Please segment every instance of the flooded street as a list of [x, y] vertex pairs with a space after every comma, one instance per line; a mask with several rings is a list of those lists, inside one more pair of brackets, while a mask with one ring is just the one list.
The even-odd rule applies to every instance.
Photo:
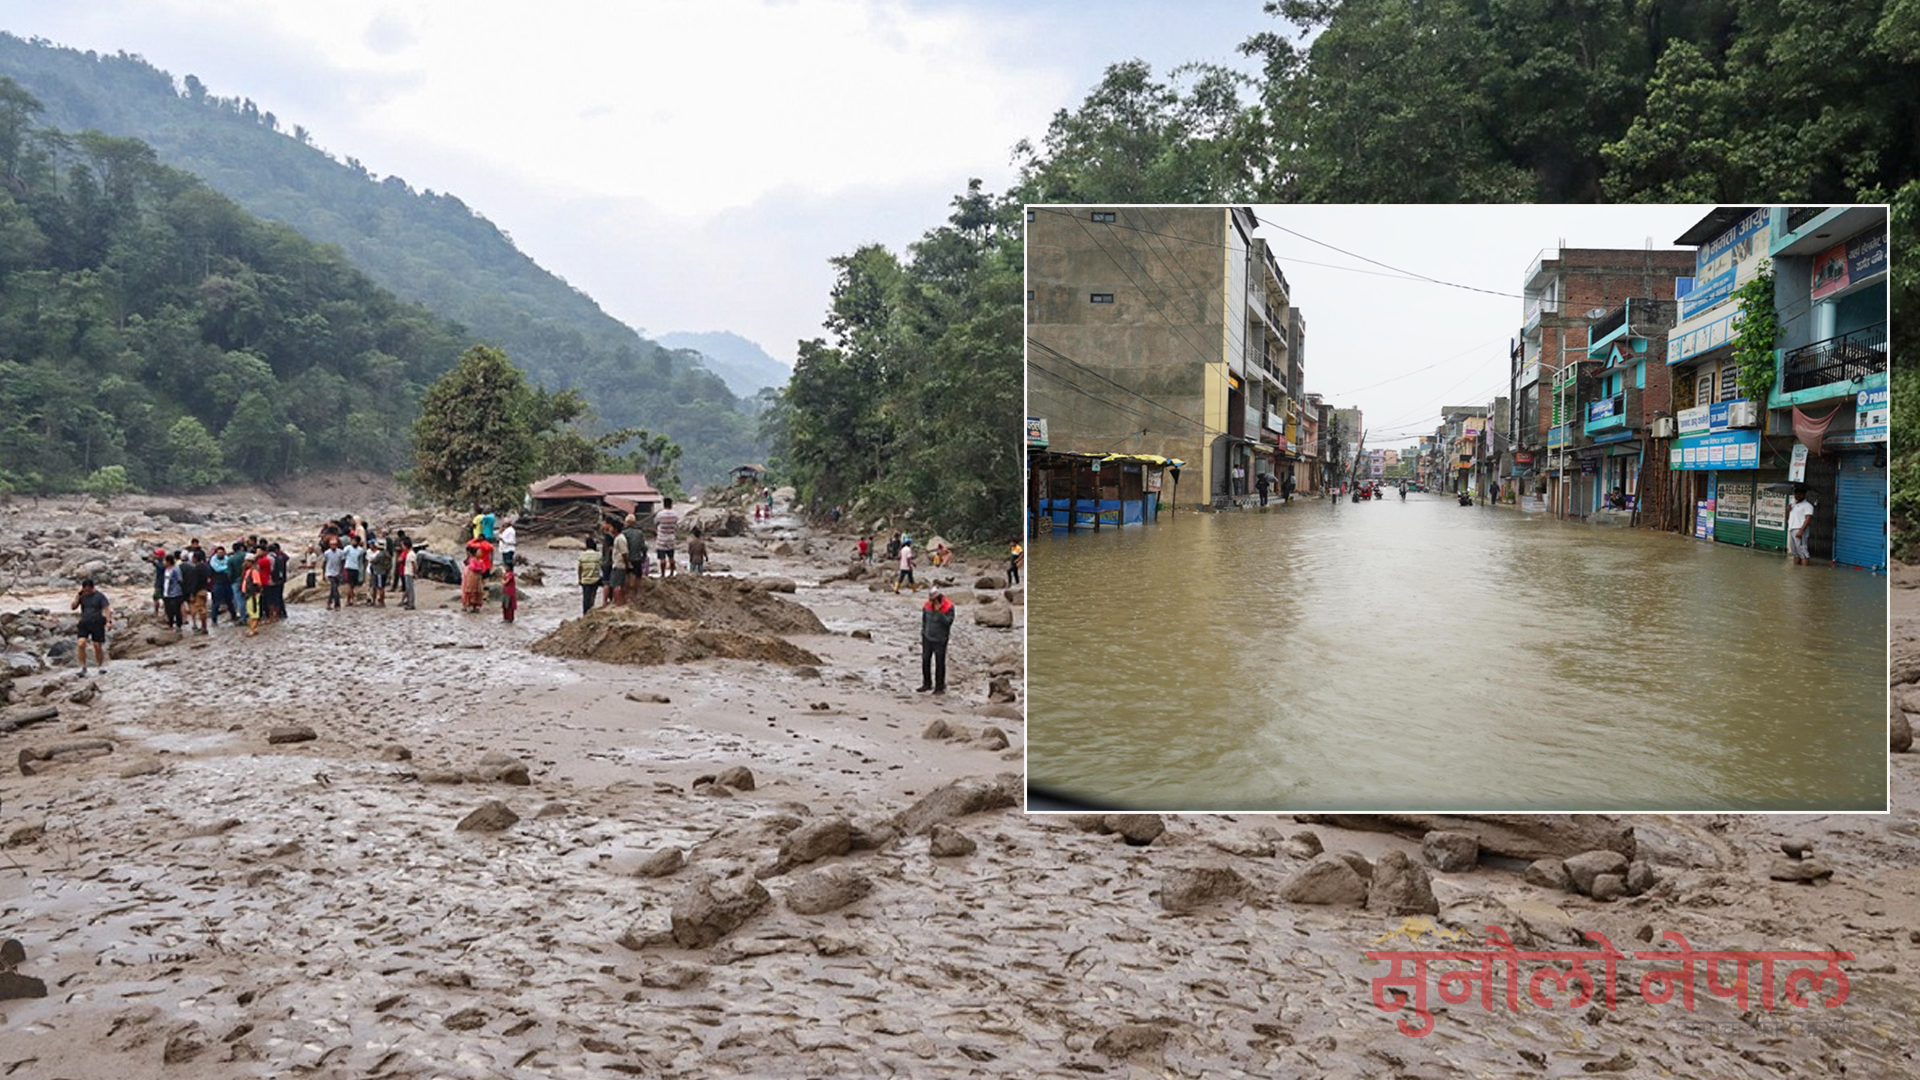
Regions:
[[1300, 501], [1262, 513], [1163, 514], [1158, 525], [1033, 540], [1029, 621], [1031, 781], [1057, 791], [1159, 809], [1884, 809], [1887, 578], [1822, 566], [1794, 568], [1784, 556], [1649, 532], [1568, 523], [1506, 509], [1459, 506], [1451, 496], [1414, 494], [1381, 502]]

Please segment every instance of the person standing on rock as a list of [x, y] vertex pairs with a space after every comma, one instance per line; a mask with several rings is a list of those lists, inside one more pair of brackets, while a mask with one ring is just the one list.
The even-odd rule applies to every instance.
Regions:
[[[613, 604], [624, 604], [627, 598], [627, 581], [630, 568], [636, 557], [631, 534], [638, 530], [623, 530], [612, 535], [611, 553], [603, 570], [609, 602]], [[640, 538], [641, 545], [639, 558], [644, 559], [644, 536]], [[639, 575], [635, 572], [635, 588], [637, 592], [637, 579]]]
[[858, 538], [856, 551], [858, 560], [864, 565], [871, 565], [871, 547], [869, 539], [864, 534]]
[[1016, 538], [1010, 545], [1008, 577], [1009, 585], [1018, 585], [1020, 581], [1020, 576], [1024, 553], [1023, 544]]
[[503, 567], [508, 571], [514, 570], [517, 544], [517, 532], [514, 521], [510, 518], [500, 533], [498, 543], [498, 550]]
[[909, 592], [915, 591], [914, 570], [915, 555], [910, 537], [902, 539], [898, 556], [898, 571], [894, 591], [897, 595], [904, 583]]
[[345, 606], [356, 606], [359, 586], [362, 581], [366, 566], [366, 550], [362, 543], [362, 538], [356, 533], [351, 536], [345, 549], [344, 572], [346, 591]]
[[104, 644], [110, 616], [110, 602], [104, 594], [98, 591], [92, 578], [82, 579], [79, 592], [69, 609], [81, 612], [77, 632], [76, 655], [82, 677], [89, 673], [86, 657], [87, 643], [92, 642], [96, 668], [104, 671], [105, 665]]
[[931, 692], [937, 695], [945, 694], [947, 649], [954, 620], [954, 604], [937, 588], [932, 590], [922, 610], [922, 682], [916, 692]]
[[701, 530], [697, 526], [692, 532], [687, 548], [690, 571], [696, 576], [704, 576], [707, 559], [707, 545]]
[[663, 497], [661, 510], [654, 515], [655, 537], [655, 552], [660, 564], [660, 575], [663, 580], [675, 574], [675, 549], [680, 516], [679, 512], [673, 509], [672, 497]]
[[154, 567], [153, 600], [153, 613], [157, 616], [162, 614], [165, 591], [165, 581], [166, 573], [165, 560], [167, 556], [164, 546], [157, 546], [151, 556], [142, 556], [143, 560], [148, 562]]
[[185, 599], [188, 618], [195, 633], [203, 635], [208, 633], [208, 606], [207, 593], [209, 581], [209, 572], [205, 562], [205, 552], [198, 549], [190, 549], [186, 560], [181, 567], [182, 592]]
[[578, 583], [582, 590], [582, 616], [592, 613], [602, 581], [601, 559], [598, 547], [598, 537], [589, 533], [583, 540], [583, 549], [577, 561]]
[[171, 629], [178, 631], [183, 628], [182, 609], [184, 601], [184, 586], [177, 555], [168, 554], [163, 557], [163, 600], [166, 624]]

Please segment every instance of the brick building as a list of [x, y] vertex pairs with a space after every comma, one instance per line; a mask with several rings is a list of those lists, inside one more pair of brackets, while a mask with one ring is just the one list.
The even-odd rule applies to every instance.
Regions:
[[[1560, 249], [1538, 256], [1523, 276], [1524, 311], [1522, 328], [1511, 358], [1510, 428], [1514, 437], [1499, 462], [1499, 475], [1519, 480], [1524, 490], [1547, 493], [1553, 512], [1582, 514], [1596, 505], [1604, 463], [1590, 453], [1584, 466], [1576, 451], [1592, 445], [1586, 415], [1574, 416], [1575, 406], [1600, 400], [1599, 389], [1619, 384], [1622, 399], [1628, 384], [1621, 371], [1608, 371], [1612, 354], [1590, 355], [1589, 327], [1619, 312], [1623, 316], [1628, 298], [1673, 303], [1676, 278], [1693, 272], [1694, 252], [1668, 249]], [[1633, 376], [1656, 381], [1653, 400], [1646, 385], [1632, 387], [1642, 423], [1649, 405], [1672, 415], [1664, 371], [1657, 376], [1635, 359]]]

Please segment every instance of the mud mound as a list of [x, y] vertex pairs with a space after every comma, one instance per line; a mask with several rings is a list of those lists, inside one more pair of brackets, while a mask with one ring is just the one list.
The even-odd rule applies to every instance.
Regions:
[[534, 652], [546, 655], [637, 665], [663, 665], [710, 659], [745, 659], [792, 665], [818, 665], [819, 657], [778, 637], [664, 619], [649, 613], [602, 608], [578, 619], [569, 621], [531, 646]]
[[825, 634], [826, 627], [811, 610], [796, 602], [783, 599], [750, 580], [698, 577], [682, 574], [663, 580], [653, 577], [641, 579], [636, 596], [629, 601], [642, 612], [668, 619], [694, 622], [702, 629], [726, 630], [752, 635]]

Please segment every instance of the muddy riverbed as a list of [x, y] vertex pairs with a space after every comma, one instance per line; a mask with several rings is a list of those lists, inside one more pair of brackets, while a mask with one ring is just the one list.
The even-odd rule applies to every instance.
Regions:
[[[1695, 1014], [1624, 993], [1616, 1011], [1441, 1007], [1433, 1035], [1409, 1039], [1369, 999], [1368, 947], [1405, 921], [1378, 909], [1283, 900], [1288, 881], [1314, 862], [1300, 831], [1382, 867], [1396, 851], [1422, 862], [1420, 837], [1242, 814], [1077, 824], [1010, 806], [1023, 760], [1021, 606], [1007, 629], [976, 624], [976, 581], [992, 567], [956, 568], [959, 604], [948, 696], [916, 695], [918, 601], [839, 577], [850, 541], [812, 535], [785, 521], [715, 544], [714, 562], [813, 611], [826, 631], [786, 636], [819, 663], [713, 659], [633, 666], [535, 654], [531, 646], [579, 612], [565, 551], [522, 545], [553, 572], [525, 595], [518, 622], [461, 614], [452, 589], [428, 587], [417, 612], [295, 606], [290, 621], [249, 640], [224, 629], [110, 665], [92, 697], [68, 668], [17, 678], [15, 700], [58, 704], [60, 716], [0, 736], [0, 938], [18, 939], [24, 958], [0, 962], [0, 987], [37, 979], [47, 995], [0, 1001], [0, 1077], [1033, 1076], [1890, 1076], [1914, 1074], [1908, 1014], [1920, 977], [1920, 801], [1913, 755], [1894, 757], [1893, 815], [1627, 817], [1660, 884], [1612, 903], [1526, 883], [1511, 859], [1430, 875], [1437, 929], [1510, 928], [1525, 948], [1569, 947], [1574, 929], [1601, 930], [1622, 950], [1676, 929], [1700, 949], [1851, 949], [1849, 998], [1818, 1016], [1849, 1024], [1820, 1034], [1772, 1032], [1728, 999], [1702, 993]], [[1815, 885], [1770, 880], [1779, 840], [1808, 837], [1833, 876]], [[493, 799], [518, 819], [498, 832], [455, 828]], [[1920, 609], [1896, 589], [1896, 639], [1916, 648]], [[39, 758], [35, 752], [90, 739], [112, 745]], [[313, 740], [271, 743], [274, 730], [305, 725]], [[0, 611], [56, 598], [15, 591]], [[1685, 1019], [1727, 1023], [1703, 1035]]]

